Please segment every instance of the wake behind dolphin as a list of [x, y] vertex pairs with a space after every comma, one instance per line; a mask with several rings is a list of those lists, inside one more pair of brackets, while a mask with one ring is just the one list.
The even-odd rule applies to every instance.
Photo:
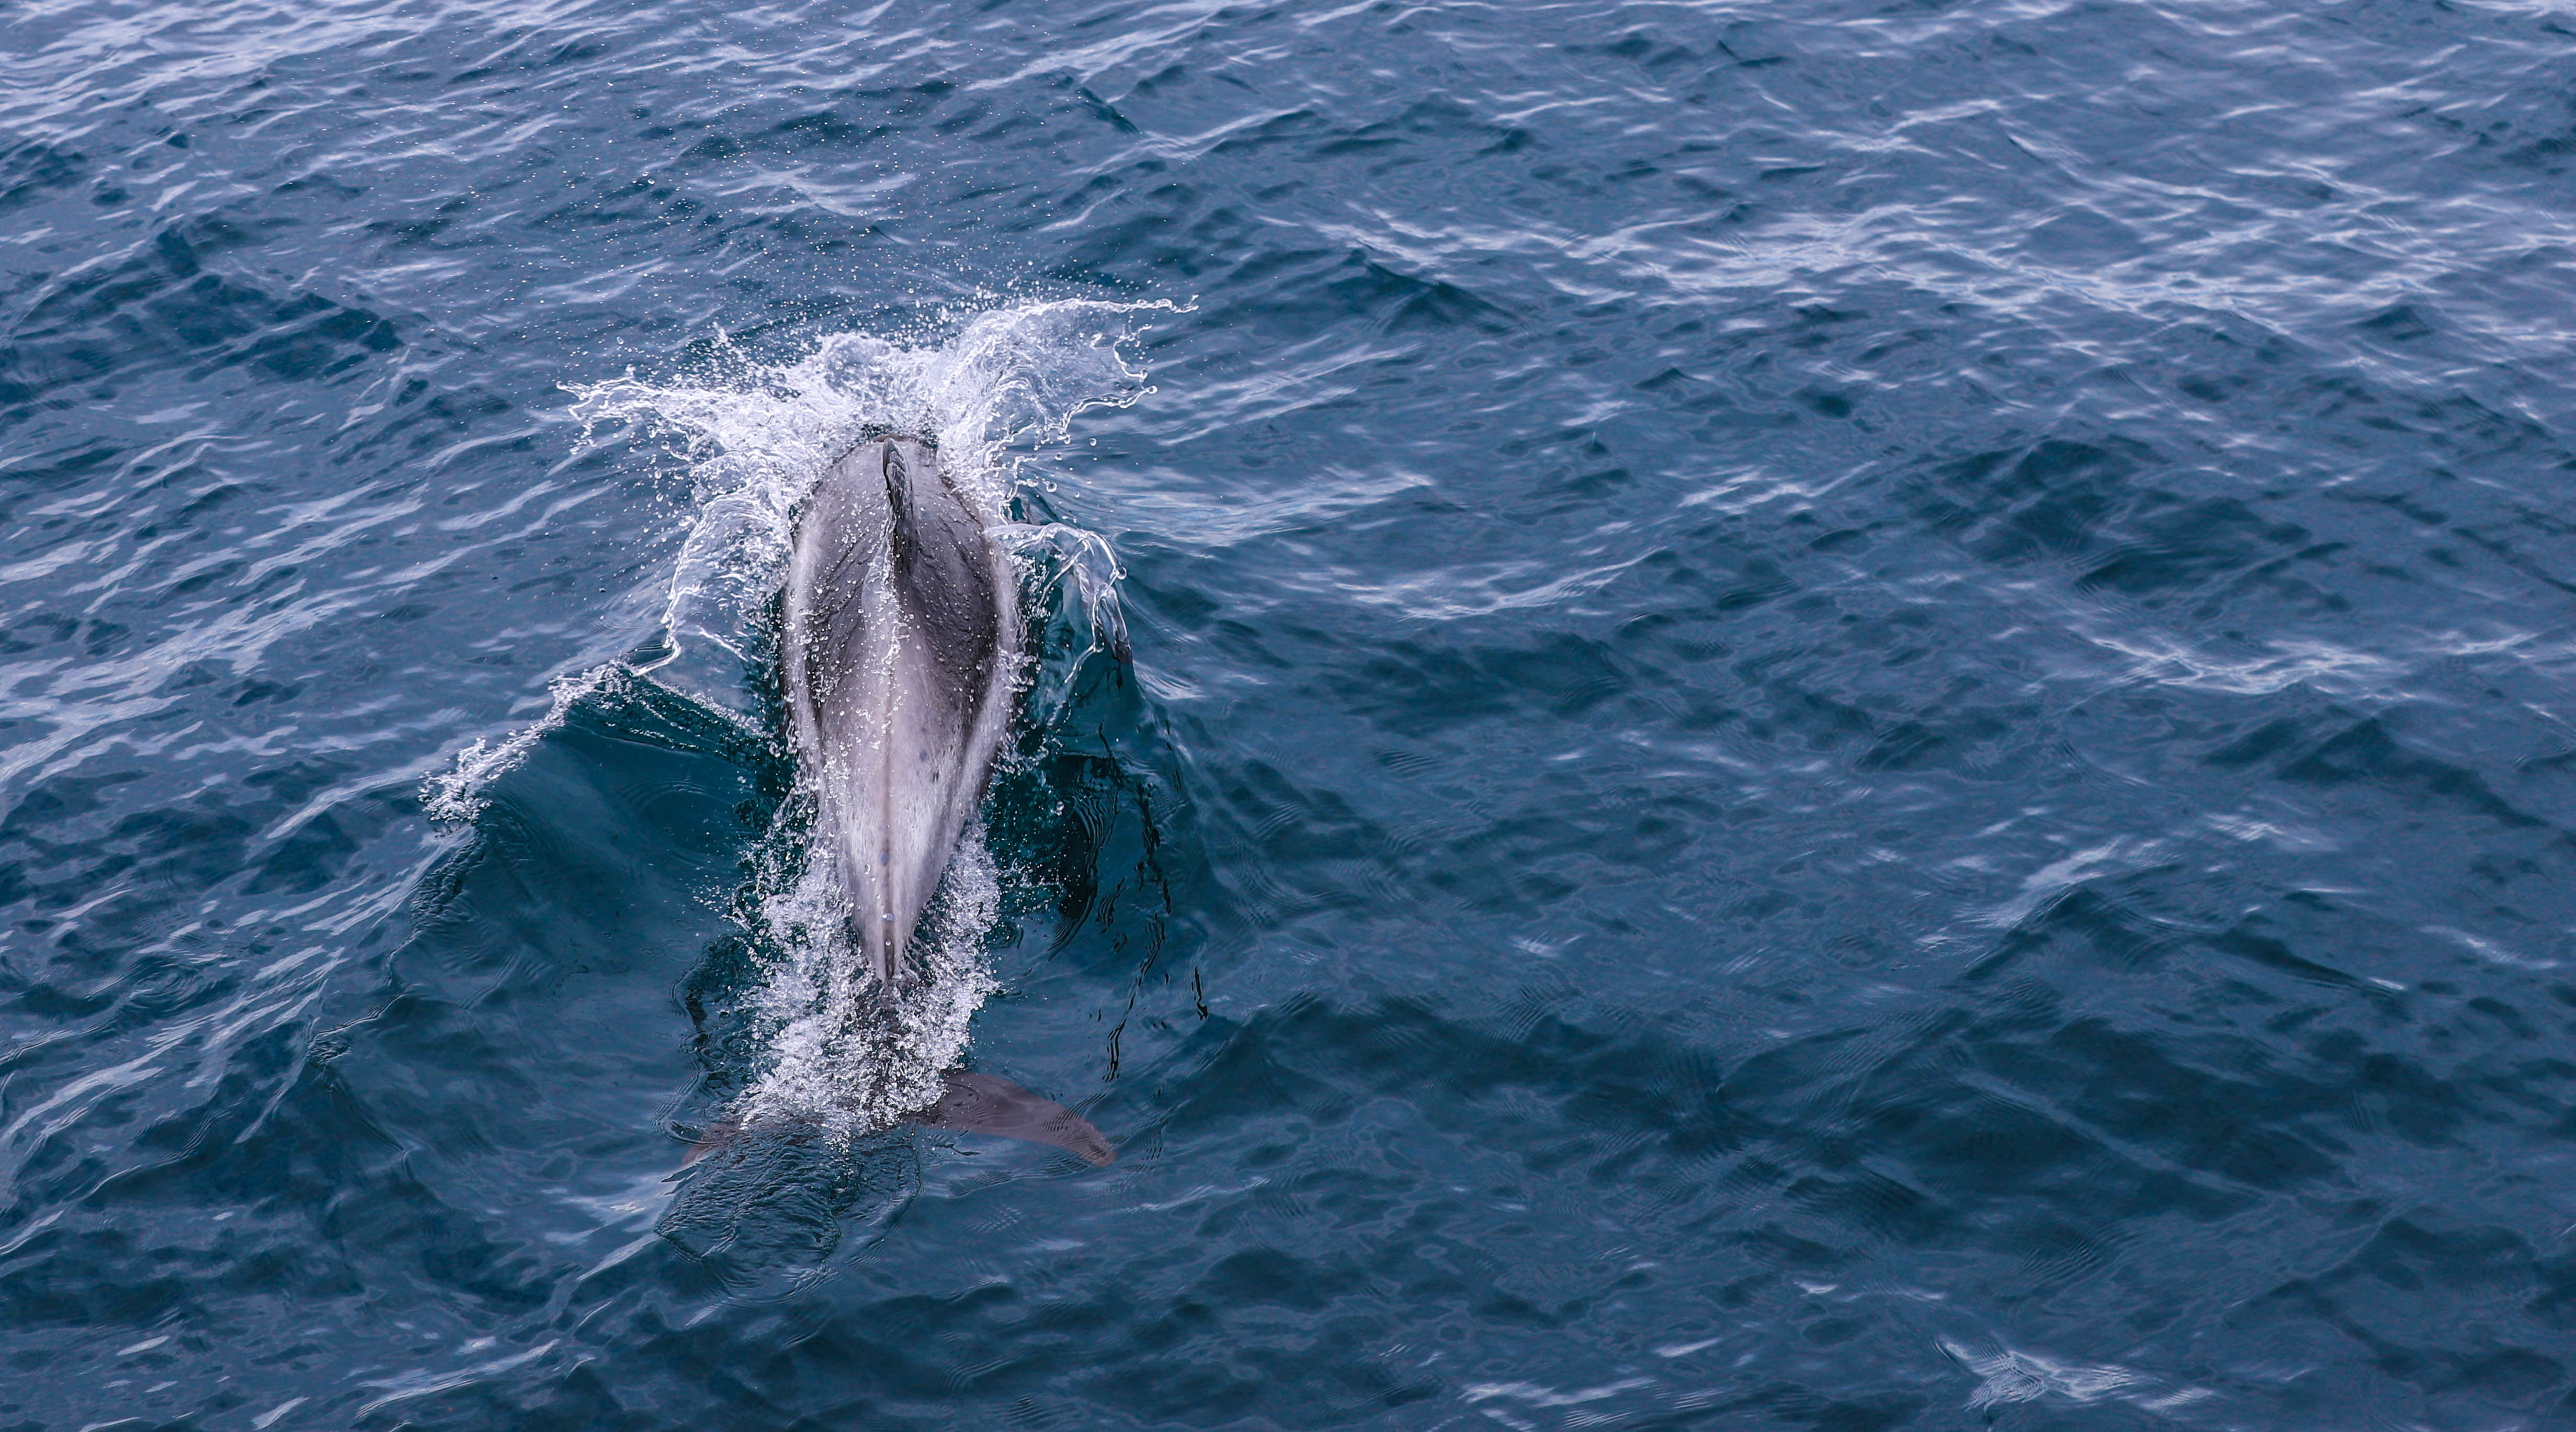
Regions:
[[[908, 955], [917, 928], [978, 809], [1017, 700], [1025, 656], [1017, 568], [990, 536], [997, 519], [943, 469], [934, 446], [915, 437], [881, 436], [863, 442], [829, 467], [796, 514], [780, 633], [780, 672], [801, 778], [816, 800], [810, 857], [836, 871], [846, 906], [850, 951], [874, 986], [875, 1012], [900, 1014], [899, 997], [916, 976]], [[1082, 1118], [999, 1078], [946, 1070], [936, 1100], [902, 1115], [902, 1122], [1046, 1142], [1103, 1165], [1115, 1157], [1109, 1143]], [[727, 1125], [709, 1140], [729, 1139], [737, 1129]]]

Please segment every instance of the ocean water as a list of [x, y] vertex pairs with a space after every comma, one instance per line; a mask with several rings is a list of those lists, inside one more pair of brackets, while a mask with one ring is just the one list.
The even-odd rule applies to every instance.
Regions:
[[[2505, 1429], [2576, 1425], [2576, 22], [2550, 5], [2340, 3], [1156, 4], [21, 0], [0, 32], [0, 1429], [385, 1429]], [[870, 423], [934, 430], [955, 469], [1008, 503], [1039, 646], [1015, 742], [924, 934], [937, 977], [892, 1014], [847, 979], [775, 703], [777, 557], [803, 485]], [[1103, 1169], [1046, 1147], [886, 1122], [957, 1061], [1078, 1108], [1119, 1147]], [[749, 1110], [759, 1131], [692, 1162], [693, 1143]]]

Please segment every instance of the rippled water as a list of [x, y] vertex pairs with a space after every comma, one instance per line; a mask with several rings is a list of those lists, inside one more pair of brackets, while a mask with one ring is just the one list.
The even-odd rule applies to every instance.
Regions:
[[[2576, 774], [2571, 24], [2548, 8], [2461, 4], [1150, 5], [32, 4], [0, 10], [0, 1415], [6, 1428], [1783, 1427], [2535, 1428], [2576, 1420]], [[739, 1101], [935, 1066], [820, 1034], [795, 786], [765, 682], [779, 524], [830, 445], [887, 414], [926, 425], [1014, 501], [1045, 660], [941, 925], [968, 1062], [1082, 1109], [1120, 1148], [1103, 1170], [1044, 1146], [905, 1129], [778, 1138], [682, 1169], [692, 1141]]]

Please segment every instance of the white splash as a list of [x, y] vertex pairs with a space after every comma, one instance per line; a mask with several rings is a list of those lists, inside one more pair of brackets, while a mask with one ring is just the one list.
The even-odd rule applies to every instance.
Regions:
[[747, 1123], [793, 1121], [855, 1134], [882, 1127], [937, 1100], [943, 1072], [956, 1064], [966, 1048], [970, 1018], [995, 986], [983, 942], [1000, 909], [999, 876], [978, 828], [963, 837], [908, 953], [915, 979], [888, 995], [850, 948], [846, 933], [847, 902], [829, 861], [812, 861], [791, 887], [761, 903], [762, 943], [772, 951], [768, 982], [754, 998], [766, 1037], [772, 1066], [737, 1104], [733, 1116]]
[[570, 388], [586, 437], [614, 424], [653, 441], [683, 467], [697, 502], [691, 530], [670, 579], [664, 615], [666, 651], [638, 666], [669, 687], [721, 709], [747, 711], [754, 702], [748, 677], [759, 667], [751, 646], [764, 607], [778, 589], [794, 511], [824, 467], [874, 428], [933, 435], [940, 444], [941, 466], [992, 511], [1007, 511], [1020, 466], [1013, 449], [1066, 435], [1073, 417], [1088, 408], [1128, 406], [1150, 391], [1120, 350], [1144, 331], [1143, 314], [1176, 311], [1172, 304], [1065, 300], [994, 309], [970, 317], [946, 342], [913, 346], [863, 332], [832, 336], [801, 360], [779, 366], [728, 357], [721, 380], [665, 386], [633, 376]]
[[549, 711], [535, 722], [494, 744], [480, 736], [457, 754], [450, 770], [427, 777], [422, 783], [421, 800], [433, 822], [443, 826], [467, 825], [476, 819], [489, 804], [482, 793], [492, 780], [521, 763], [544, 737], [562, 726], [575, 703], [630, 675], [623, 665], [610, 662], [581, 673], [558, 676], [549, 684], [553, 699]]

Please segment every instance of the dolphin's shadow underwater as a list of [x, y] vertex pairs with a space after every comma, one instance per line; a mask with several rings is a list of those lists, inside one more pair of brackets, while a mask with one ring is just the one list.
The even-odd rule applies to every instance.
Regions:
[[[1017, 706], [1028, 661], [1017, 566], [991, 537], [992, 523], [942, 467], [934, 445], [907, 435], [872, 435], [830, 466], [798, 510], [776, 632], [779, 700], [795, 757], [798, 786], [811, 811], [805, 859], [833, 871], [846, 905], [846, 950], [882, 1013], [923, 976], [911, 956], [922, 918], [983, 801]], [[995, 1075], [951, 1068], [941, 1073], [937, 1097], [891, 1122], [1048, 1144], [1103, 1166], [1116, 1157], [1110, 1142], [1083, 1117]], [[732, 1115], [707, 1128], [685, 1163], [758, 1136], [804, 1139], [813, 1131]]]

